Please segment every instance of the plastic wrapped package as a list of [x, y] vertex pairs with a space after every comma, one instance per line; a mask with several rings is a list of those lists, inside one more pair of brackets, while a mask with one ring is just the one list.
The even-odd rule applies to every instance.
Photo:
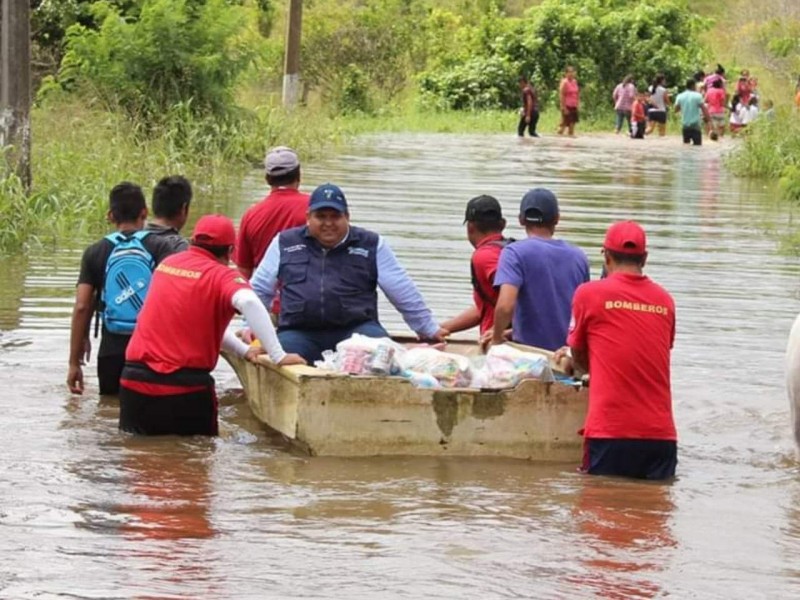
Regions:
[[400, 368], [394, 358], [403, 350], [401, 346], [389, 338], [372, 338], [359, 334], [355, 334], [349, 338], [337, 344], [335, 352], [329, 350], [323, 351], [323, 360], [314, 362], [317, 368], [356, 375], [386, 375], [399, 373]]
[[555, 380], [547, 357], [543, 355], [521, 351], [505, 344], [491, 347], [480, 367], [473, 370], [473, 376], [470, 386], [481, 388], [507, 388], [515, 386], [524, 379], [538, 379], [545, 382], [551, 382]]
[[398, 363], [403, 371], [407, 371], [415, 373], [425, 373], [431, 375], [444, 387], [468, 387], [472, 378], [471, 365], [468, 358], [460, 355], [443, 352], [430, 347], [417, 347], [406, 350], [398, 358]]

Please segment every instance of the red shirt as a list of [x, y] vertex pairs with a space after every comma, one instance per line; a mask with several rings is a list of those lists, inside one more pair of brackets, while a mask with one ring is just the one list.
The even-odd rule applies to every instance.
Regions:
[[292, 188], [279, 188], [272, 191], [260, 202], [250, 207], [244, 214], [240, 223], [234, 258], [234, 262], [241, 268], [253, 270], [258, 266], [274, 237], [280, 232], [293, 227], [305, 225], [309, 199], [309, 195]]
[[474, 302], [481, 315], [480, 330], [481, 335], [493, 328], [495, 308], [499, 293], [494, 286], [494, 279], [503, 245], [496, 243], [504, 239], [501, 233], [497, 233], [486, 237], [479, 243], [474, 252], [471, 260], [475, 283], [480, 289], [480, 291], [473, 289], [473, 296]]
[[183, 367], [211, 371], [217, 363], [224, 332], [235, 313], [231, 299], [239, 289], [250, 289], [250, 285], [239, 272], [221, 264], [207, 251], [195, 246], [186, 251], [166, 257], [155, 270], [148, 293], [126, 352], [126, 361], [145, 363], [152, 370], [161, 373], [171, 373]]
[[645, 276], [625, 273], [614, 273], [605, 279], [583, 284], [576, 291], [573, 301], [572, 321], [567, 342], [572, 348], [588, 350], [590, 376], [589, 407], [584, 429], [585, 438], [677, 440], [673, 418], [670, 382], [670, 356], [675, 334], [675, 312], [674, 301], [668, 292]]
[[632, 120], [638, 123], [646, 122], [646, 115], [645, 110], [644, 103], [637, 99], [632, 106]]

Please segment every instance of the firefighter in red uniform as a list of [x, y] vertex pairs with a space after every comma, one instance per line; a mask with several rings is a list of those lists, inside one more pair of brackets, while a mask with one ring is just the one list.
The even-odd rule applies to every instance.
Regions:
[[[198, 221], [193, 233], [189, 250], [170, 256], [162, 262], [154, 273], [151, 286], [126, 353], [126, 363], [121, 377], [119, 426], [121, 430], [146, 435], [178, 434], [183, 435], [214, 435], [218, 433], [217, 404], [214, 381], [210, 373], [216, 365], [221, 347], [249, 360], [266, 351], [274, 362], [281, 365], [306, 364], [301, 357], [283, 352], [265, 307], [239, 272], [228, 267], [235, 240], [234, 226], [230, 219], [221, 215], [206, 215]], [[246, 317], [251, 329], [262, 343], [263, 348], [249, 347], [226, 328], [237, 311]]]

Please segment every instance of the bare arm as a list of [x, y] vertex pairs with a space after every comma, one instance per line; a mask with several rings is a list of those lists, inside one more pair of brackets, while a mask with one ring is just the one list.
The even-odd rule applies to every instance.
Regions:
[[444, 329], [452, 333], [466, 330], [478, 326], [481, 320], [481, 316], [479, 311], [475, 305], [465, 310], [455, 317], [444, 322], [441, 326]]
[[517, 287], [509, 284], [503, 284], [500, 288], [498, 299], [495, 308], [495, 317], [493, 329], [492, 344], [503, 344], [505, 331], [511, 322], [519, 291]]
[[94, 288], [89, 284], [82, 283], [77, 286], [76, 297], [71, 320], [70, 337], [69, 366], [68, 370], [67, 383], [71, 393], [82, 394], [84, 389], [82, 366], [88, 359], [88, 342], [89, 330], [94, 304]]

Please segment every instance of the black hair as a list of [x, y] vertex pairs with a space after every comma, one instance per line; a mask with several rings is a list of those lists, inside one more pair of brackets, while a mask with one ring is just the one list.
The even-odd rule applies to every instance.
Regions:
[[191, 241], [191, 245], [201, 248], [209, 252], [217, 258], [221, 258], [225, 256], [229, 251], [230, 253], [231, 246], [225, 245], [211, 245], [198, 242], [194, 241]]
[[528, 83], [529, 81], [527, 77], [523, 75], [520, 75], [518, 78], [518, 82], [521, 83]]
[[725, 71], [724, 67], [720, 64], [718, 62], [716, 70], [715, 73], [721, 76], [724, 76], [725, 72]]
[[635, 265], [640, 267], [644, 265], [646, 254], [634, 254], [622, 253], [606, 249], [605, 248], [605, 253], [611, 257], [616, 264], [624, 264]]
[[723, 88], [723, 80], [720, 78], [718, 78], [713, 81], [712, 86], [714, 88], [719, 88], [719, 89]]
[[704, 80], [706, 76], [704, 71], [700, 70], [694, 73], [693, 78], [694, 82], [700, 82]]
[[113, 187], [109, 195], [109, 208], [113, 219], [115, 223], [129, 223], [137, 220], [146, 208], [145, 198], [141, 187], [131, 182], [122, 182]]
[[665, 80], [665, 75], [662, 73], [658, 73], [653, 80], [651, 85], [654, 91], [658, 86], [663, 84]]
[[182, 176], [175, 176], [163, 177], [153, 189], [152, 208], [155, 215], [162, 218], [172, 218], [176, 216], [180, 213], [184, 206], [188, 207], [191, 202], [193, 193], [191, 185], [187, 179]]
[[267, 183], [272, 187], [278, 187], [292, 184], [300, 180], [300, 165], [294, 169], [284, 174], [278, 175], [271, 175], [267, 174], [266, 177]]
[[477, 231], [482, 234], [494, 233], [498, 233], [503, 231], [506, 225], [505, 219], [500, 219], [487, 221], [483, 220], [470, 221]]
[[731, 103], [731, 110], [735, 112], [737, 108], [741, 101], [740, 96], [739, 94], [735, 94], [732, 96]]
[[687, 90], [694, 90], [696, 86], [696, 82], [695, 79], [688, 79], [685, 86]]

